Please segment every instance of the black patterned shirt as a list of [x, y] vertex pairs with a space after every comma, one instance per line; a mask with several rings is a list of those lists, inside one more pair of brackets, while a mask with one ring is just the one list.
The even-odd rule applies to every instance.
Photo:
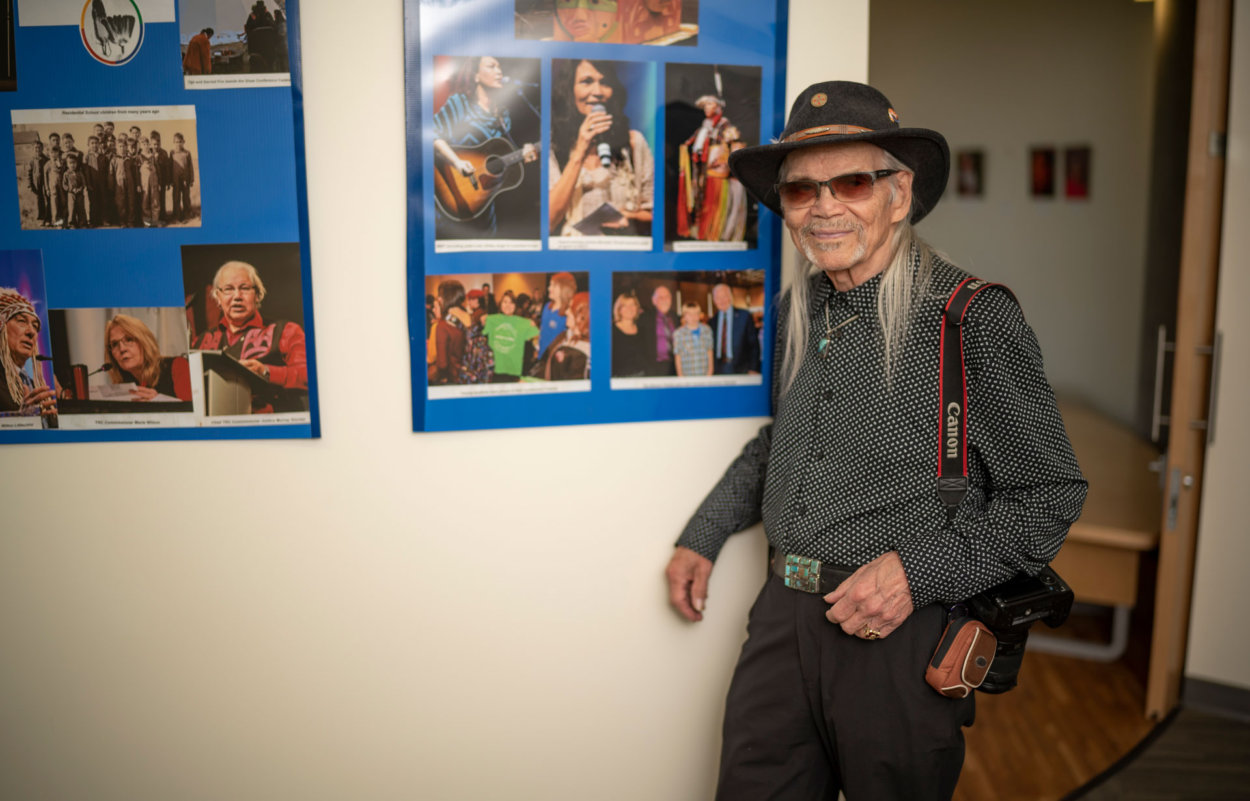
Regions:
[[[1083, 504], [1087, 485], [1079, 470], [1044, 370], [1037, 340], [1012, 295], [994, 287], [977, 294], [965, 317], [963, 339], [968, 388], [969, 494], [950, 521], [937, 493], [941, 413], [938, 398], [940, 324], [947, 299], [966, 274], [941, 260], [936, 261], [927, 295], [918, 302], [891, 385], [883, 373], [884, 342], [877, 316], [878, 276], [847, 292], [837, 292], [823, 273], [812, 279], [810, 337], [803, 364], [790, 390], [779, 400], [774, 379], [774, 420], [749, 442], [688, 523], [677, 543], [713, 560], [729, 535], [762, 521], [770, 543], [779, 550], [845, 566], [860, 566], [890, 550], [899, 552], [916, 607], [935, 601], [960, 601], [1023, 570], [1034, 574], [1054, 557]], [[789, 295], [778, 304], [778, 331], [784, 331]]]

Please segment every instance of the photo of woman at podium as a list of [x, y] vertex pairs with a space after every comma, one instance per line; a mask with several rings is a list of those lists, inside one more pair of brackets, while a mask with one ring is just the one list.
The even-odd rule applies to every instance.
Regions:
[[142, 425], [175, 426], [193, 425], [192, 386], [186, 350], [187, 334], [185, 310], [177, 306], [160, 307], [120, 307], [53, 309], [49, 313], [55, 372], [61, 408], [62, 428], [109, 428], [133, 425], [142, 417]]
[[[201, 351], [205, 394], [205, 412], [208, 416], [295, 413], [291, 421], [308, 417], [308, 371], [299, 282], [299, 248], [297, 243], [268, 244], [183, 246], [184, 281], [194, 328], [191, 334], [192, 351]], [[261, 272], [270, 276], [280, 291], [269, 304], [274, 313], [262, 313], [262, 306], [270, 296]]]
[[[107, 372], [110, 382], [115, 385], [133, 384], [127, 391], [133, 401], [150, 401], [154, 399], [190, 401], [191, 397], [185, 357], [163, 357], [154, 333], [137, 317], [119, 313], [105, 325], [105, 340]], [[176, 381], [176, 372], [181, 374], [182, 381]]]

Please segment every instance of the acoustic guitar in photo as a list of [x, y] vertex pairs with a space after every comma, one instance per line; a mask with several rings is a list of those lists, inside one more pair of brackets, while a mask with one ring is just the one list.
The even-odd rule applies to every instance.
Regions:
[[487, 210], [498, 195], [517, 187], [524, 177], [524, 149], [515, 149], [511, 143], [499, 136], [477, 145], [452, 148], [459, 158], [473, 165], [473, 174], [465, 175], [454, 165], [436, 156], [434, 175], [435, 205], [443, 215], [458, 222], [465, 222], [477, 217]]

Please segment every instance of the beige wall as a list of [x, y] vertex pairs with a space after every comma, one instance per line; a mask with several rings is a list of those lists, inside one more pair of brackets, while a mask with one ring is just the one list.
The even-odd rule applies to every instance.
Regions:
[[[5, 512], [0, 532], [0, 798], [162, 801], [169, 799], [451, 799], [685, 801], [710, 797], [719, 739], [720, 708], [754, 591], [762, 581], [763, 540], [758, 531], [731, 540], [713, 575], [707, 621], [687, 626], [668, 610], [661, 571], [680, 526], [760, 420], [731, 420], [415, 435], [411, 431], [405, 295], [405, 180], [403, 170], [361, 170], [359, 128], [343, 120], [369, 120], [370, 148], [383, 148], [394, 166], [404, 162], [402, 17], [398, 0], [387, 3], [304, 3], [303, 38], [307, 59], [304, 97], [323, 438], [312, 442], [135, 443], [5, 448], [0, 456]], [[792, 12], [792, 80], [866, 76], [867, 0], [796, 0]]]
[[[985, 195], [980, 199], [957, 198], [952, 185], [941, 205], [919, 227], [920, 232], [954, 261], [980, 277], [1007, 283], [1016, 293], [1043, 349], [1048, 376], [1056, 389], [1082, 398], [1126, 424], [1133, 422], [1136, 405], [1140, 321], [1142, 312], [1150, 158], [1153, 4], [1118, 0], [943, 0], [872, 0], [870, 81], [888, 95], [906, 124], [934, 128], [944, 133], [953, 149], [978, 148], [985, 152]], [[1062, 147], [1083, 145], [1092, 147], [1090, 197], [1086, 201], [1062, 198]], [[1034, 201], [1029, 194], [1028, 153], [1032, 145], [1057, 147], [1057, 197]]]
[[1245, 502], [1245, 480], [1250, 471], [1250, 429], [1245, 412], [1250, 406], [1250, 373], [1246, 356], [1250, 346], [1250, 322], [1243, 308], [1250, 291], [1250, 235], [1244, 222], [1250, 217], [1250, 2], [1239, 0], [1234, 6], [1232, 66], [1226, 170], [1224, 224], [1216, 326], [1223, 337], [1214, 439], [1207, 451], [1186, 672], [1186, 676], [1250, 690], [1250, 644], [1243, 635], [1250, 606], [1245, 591], [1245, 571], [1250, 562], [1250, 547]]

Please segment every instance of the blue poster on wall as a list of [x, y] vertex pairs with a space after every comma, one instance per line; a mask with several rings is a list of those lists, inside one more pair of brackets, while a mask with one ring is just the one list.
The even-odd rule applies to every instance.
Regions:
[[773, 215], [763, 214], [728, 170], [728, 156], [738, 148], [769, 141], [783, 123], [786, 0], [735, 4], [690, 0], [405, 0], [409, 202], [408, 275], [415, 431], [768, 415], [773, 328], [770, 300], [778, 287], [779, 227]]
[[316, 437], [318, 426], [301, 116], [298, 0], [0, 0], [6, 26], [0, 108], [12, 141], [16, 181], [0, 194], [0, 360], [6, 376], [0, 388], [0, 443], [102, 440]]

